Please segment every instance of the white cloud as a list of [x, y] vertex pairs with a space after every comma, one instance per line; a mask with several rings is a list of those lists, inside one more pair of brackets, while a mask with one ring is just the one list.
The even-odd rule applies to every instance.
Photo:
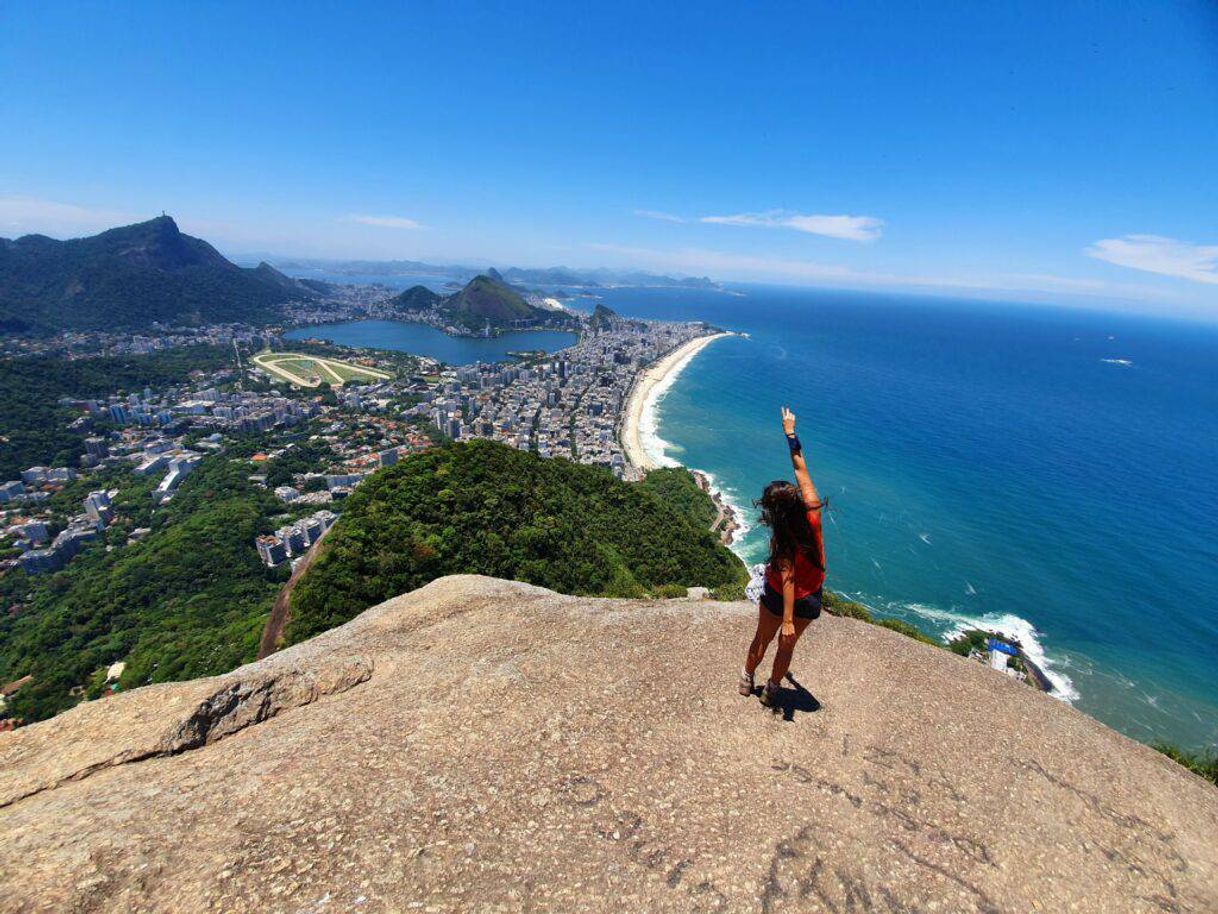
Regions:
[[870, 242], [879, 239], [884, 222], [880, 219], [866, 216], [834, 215], [804, 215], [777, 210], [762, 213], [746, 213], [722, 216], [704, 216], [700, 221], [704, 223], [739, 226], [774, 228], [784, 228], [805, 233], [861, 242]]
[[422, 229], [425, 227], [415, 220], [405, 217], [386, 215], [374, 215], [352, 214], [344, 217], [343, 221], [354, 222], [377, 227], [414, 230]]
[[675, 223], [684, 223], [688, 221], [685, 218], [672, 214], [660, 211], [641, 209], [635, 209], [634, 215], [645, 218], [661, 221]]
[[1177, 298], [1170, 291], [1143, 285], [1114, 284], [1105, 281], [1044, 274], [1007, 274], [983, 277], [901, 274], [858, 270], [844, 265], [697, 248], [661, 250], [611, 244], [590, 244], [589, 248], [614, 257], [633, 266], [698, 275], [707, 274], [718, 279], [806, 284], [816, 286], [895, 289], [953, 292], [1015, 300], [1041, 300], [1056, 304], [1060, 295], [1068, 295], [1077, 300], [1093, 298], [1108, 305], [1114, 300], [1168, 301]]
[[612, 244], [589, 244], [589, 248], [604, 253], [617, 255], [636, 265], [658, 270], [674, 270], [699, 274], [708, 273], [717, 277], [749, 280], [835, 282], [844, 284], [885, 285], [972, 285], [952, 280], [897, 276], [875, 273], [862, 273], [847, 266], [761, 255], [756, 255], [697, 248], [684, 248], [676, 250], [659, 250]]
[[1124, 267], [1211, 284], [1218, 284], [1218, 245], [1200, 245], [1160, 236], [1138, 234], [1096, 241], [1084, 251], [1088, 256]]
[[69, 236], [92, 233], [120, 225], [128, 224], [151, 218], [152, 214], [137, 214], [116, 210], [94, 209], [78, 205], [27, 197], [2, 197], [0, 201], [0, 234], [12, 236], [29, 233], [42, 233], [54, 236]]

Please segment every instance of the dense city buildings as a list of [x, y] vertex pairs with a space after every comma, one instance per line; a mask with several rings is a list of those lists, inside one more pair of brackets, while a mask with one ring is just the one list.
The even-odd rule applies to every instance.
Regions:
[[428, 418], [443, 435], [458, 440], [489, 438], [522, 449], [533, 449], [543, 456], [562, 456], [579, 462], [604, 466], [620, 477], [629, 473], [617, 430], [631, 386], [643, 367], [689, 340], [707, 333], [705, 324], [614, 320], [608, 325], [585, 331], [576, 345], [546, 358], [517, 364], [477, 364], [444, 370], [438, 383], [422, 392], [423, 400], [413, 411]]
[[[181, 484], [204, 460], [247, 460], [250, 480], [271, 492], [287, 514], [275, 531], [250, 544], [270, 568], [298, 559], [337, 517], [327, 507], [347, 497], [366, 477], [439, 440], [493, 439], [521, 449], [603, 467], [619, 477], [634, 478], [619, 439], [619, 425], [633, 383], [645, 366], [709, 329], [704, 324], [625, 320], [606, 310], [597, 319], [579, 318], [579, 342], [554, 354], [535, 353], [507, 362], [444, 366], [426, 358], [365, 351], [360, 362], [383, 370], [388, 379], [316, 389], [293, 385], [253, 364], [247, 354], [256, 347], [282, 344], [277, 331], [232, 325], [187, 329], [171, 328], [136, 336], [73, 332], [42, 340], [10, 340], [6, 345], [18, 355], [56, 355], [75, 359], [117, 353], [137, 354], [204, 343], [233, 347], [232, 363], [212, 370], [196, 370], [170, 384], [85, 399], [62, 398], [55, 405], [76, 415], [71, 426], [85, 434], [80, 454], [69, 466], [33, 466], [0, 485], [0, 573], [17, 566], [34, 576], [60, 570], [126, 510], [113, 500], [119, 492], [146, 479], [143, 497], [154, 512], [171, 501]], [[289, 305], [284, 317], [298, 324], [384, 315], [387, 289], [346, 285], [324, 300]], [[229, 455], [235, 441], [268, 440], [269, 448], [240, 458]], [[126, 525], [125, 534], [106, 548], [122, 548], [141, 541], [151, 528]], [[61, 494], [69, 486], [88, 485], [97, 477], [109, 482], [84, 489], [74, 511]], [[269, 481], [266, 466], [292, 466]]]

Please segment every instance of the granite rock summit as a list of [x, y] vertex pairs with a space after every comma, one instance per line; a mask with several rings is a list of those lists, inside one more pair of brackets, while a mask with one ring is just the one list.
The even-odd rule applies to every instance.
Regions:
[[456, 575], [374, 607], [344, 626], [219, 678], [145, 688], [78, 708], [49, 721], [0, 736], [0, 910], [17, 912], [658, 911], [1098, 912], [1218, 910], [1218, 791], [1167, 759], [1046, 696], [935, 648], [854, 620], [823, 616], [810, 630], [777, 713], [735, 693], [735, 677], [756, 611], [745, 603], [604, 600], [562, 596], [530, 585]]

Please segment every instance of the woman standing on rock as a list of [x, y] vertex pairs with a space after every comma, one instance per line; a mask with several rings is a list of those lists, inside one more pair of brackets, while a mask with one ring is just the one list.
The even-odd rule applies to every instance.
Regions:
[[761, 522], [771, 529], [769, 559], [765, 571], [765, 589], [760, 599], [757, 629], [740, 675], [739, 690], [742, 695], [752, 695], [754, 690], [754, 674], [775, 634], [781, 632], [770, 676], [761, 693], [761, 703], [767, 706], [774, 705], [781, 681], [788, 671], [795, 645], [810, 622], [820, 614], [825, 570], [825, 558], [821, 515], [822, 504], [810, 477], [795, 428], [796, 417], [788, 408], [782, 407], [782, 421], [798, 485], [782, 480], [771, 482], [756, 505], [762, 510]]

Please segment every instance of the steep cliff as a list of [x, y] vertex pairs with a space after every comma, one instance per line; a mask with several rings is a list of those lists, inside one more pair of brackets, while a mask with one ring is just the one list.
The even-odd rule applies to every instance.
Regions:
[[744, 603], [594, 600], [488, 578], [456, 575], [387, 602], [336, 629], [223, 677], [143, 688], [0, 737], [0, 910], [9, 911], [876, 911], [888, 912], [1207, 911], [1218, 909], [1218, 791], [1159, 755], [1045, 696], [941, 650], [854, 620], [823, 616], [809, 631], [777, 714], [735, 693], [735, 677], [756, 610]]

